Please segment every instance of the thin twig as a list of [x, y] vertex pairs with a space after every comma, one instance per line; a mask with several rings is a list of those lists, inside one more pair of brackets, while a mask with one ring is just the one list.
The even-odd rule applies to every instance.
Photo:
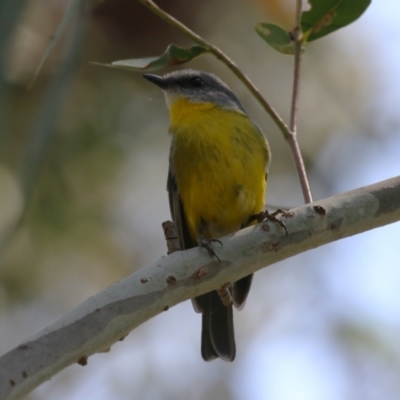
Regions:
[[302, 4], [302, 0], [297, 0], [296, 5], [296, 10], [295, 27], [290, 33], [292, 38], [294, 42], [295, 50], [295, 62], [294, 75], [293, 88], [291, 109], [290, 122], [290, 128], [291, 132], [295, 135], [297, 134], [297, 116], [298, 106], [299, 90], [300, 78], [301, 56], [301, 44], [302, 46], [301, 37], [302, 33], [301, 30], [300, 23]]
[[208, 42], [189, 28], [159, 7], [151, 0], [140, 0], [144, 5], [162, 19], [182, 32], [195, 42], [205, 47], [211, 53], [225, 64], [239, 79], [244, 84], [274, 121], [286, 139], [290, 136], [290, 130], [283, 120], [270, 104], [265, 99], [261, 94], [256, 86], [252, 82], [240, 69], [222, 50]]
[[290, 129], [291, 133], [289, 137], [287, 138], [293, 155], [302, 190], [305, 203], [309, 203], [312, 202], [312, 196], [303, 160], [297, 138], [297, 121], [299, 96], [300, 76], [301, 64], [302, 42], [301, 20], [302, 4], [302, 0], [297, 0], [296, 5], [296, 26], [291, 32], [291, 36], [294, 42], [295, 52], [294, 61], [295, 59], [293, 86], [290, 122]]

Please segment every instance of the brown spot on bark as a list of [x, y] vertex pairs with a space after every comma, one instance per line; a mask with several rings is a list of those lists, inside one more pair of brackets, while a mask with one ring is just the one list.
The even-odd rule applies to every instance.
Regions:
[[200, 268], [192, 275], [192, 278], [197, 279], [199, 279], [204, 276], [208, 274], [209, 270], [209, 268], [205, 266], [204, 266]]
[[88, 356], [82, 356], [78, 361], [77, 363], [82, 366], [88, 365], [87, 364]]
[[146, 277], [140, 279], [141, 284], [142, 283], [147, 283], [148, 282], [148, 278], [144, 278]]
[[27, 378], [28, 376], [27, 372], [26, 371], [22, 371], [22, 374], [23, 378]]
[[166, 279], [167, 284], [170, 285], [175, 285], [177, 281], [175, 277], [170, 275], [170, 277], [169, 275]]
[[314, 211], [318, 214], [321, 215], [326, 215], [326, 211], [322, 206], [316, 205], [317, 206], [313, 206]]
[[270, 243], [268, 246], [268, 250], [277, 252], [280, 247], [280, 242], [276, 242], [274, 243]]

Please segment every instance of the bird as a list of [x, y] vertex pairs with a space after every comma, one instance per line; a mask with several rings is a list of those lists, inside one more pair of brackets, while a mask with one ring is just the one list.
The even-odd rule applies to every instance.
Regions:
[[[172, 137], [169, 158], [169, 166], [167, 186], [171, 215], [179, 237], [179, 241], [182, 249], [189, 249], [205, 243], [207, 248], [211, 250], [209, 242], [255, 223], [254, 216], [263, 211], [268, 170], [271, 158], [271, 153], [267, 140], [258, 126], [248, 115], [240, 101], [228, 86], [214, 74], [190, 69], [182, 69], [162, 75], [144, 74], [145, 78], [162, 89], [170, 115], [169, 133]], [[195, 311], [202, 314], [201, 353], [204, 360], [209, 361], [219, 358], [230, 363], [236, 357], [232, 304], [226, 304], [216, 289], [208, 293], [195, 297], [192, 301]], [[252, 282], [252, 274], [233, 283], [229, 290], [233, 305], [239, 309], [243, 308]]]

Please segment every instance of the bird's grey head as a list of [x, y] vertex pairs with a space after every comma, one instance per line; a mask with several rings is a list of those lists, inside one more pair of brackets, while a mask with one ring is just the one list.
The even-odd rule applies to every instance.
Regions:
[[150, 74], [143, 75], [146, 79], [160, 87], [164, 92], [168, 106], [179, 98], [185, 98], [193, 102], [202, 103], [212, 103], [223, 108], [237, 111], [246, 112], [238, 99], [228, 86], [217, 77], [215, 75], [201, 71], [191, 70], [179, 70], [161, 76]]

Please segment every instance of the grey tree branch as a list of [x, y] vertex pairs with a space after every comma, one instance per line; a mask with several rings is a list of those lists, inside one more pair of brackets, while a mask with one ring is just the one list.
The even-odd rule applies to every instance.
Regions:
[[181, 252], [176, 252], [129, 276], [87, 300], [52, 324], [7, 353], [0, 358], [0, 400], [17, 399], [28, 393], [61, 370], [74, 363], [85, 364], [88, 357], [94, 353], [104, 351], [139, 325], [176, 304], [239, 279], [264, 267], [322, 245], [400, 220], [400, 176], [388, 180], [296, 208], [285, 221], [289, 233], [286, 237], [284, 230], [278, 224], [263, 222], [222, 238], [223, 247], [217, 247], [221, 263], [211, 257], [205, 249], [196, 248]]

